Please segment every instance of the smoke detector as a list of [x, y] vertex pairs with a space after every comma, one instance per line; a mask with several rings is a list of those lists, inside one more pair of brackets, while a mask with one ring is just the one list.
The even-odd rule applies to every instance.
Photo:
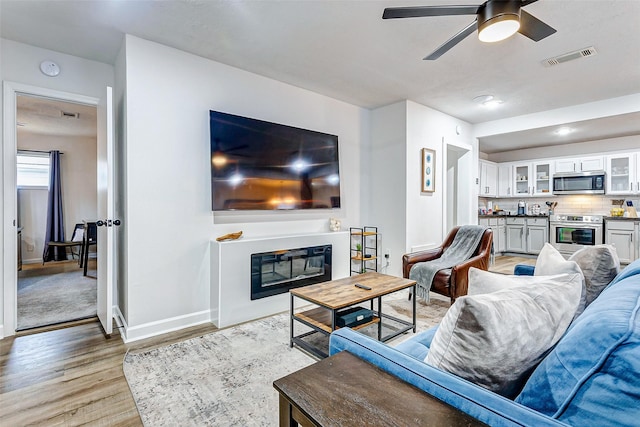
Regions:
[[595, 55], [598, 53], [593, 46], [567, 53], [554, 57], [546, 59], [541, 63], [546, 67], [554, 66], [563, 63], [577, 59]]

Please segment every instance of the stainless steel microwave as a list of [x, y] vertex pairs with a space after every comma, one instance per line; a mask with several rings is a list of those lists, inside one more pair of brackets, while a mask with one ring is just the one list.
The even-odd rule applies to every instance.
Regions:
[[557, 173], [553, 175], [553, 194], [605, 194], [605, 171], [589, 171], [587, 172], [575, 172]]

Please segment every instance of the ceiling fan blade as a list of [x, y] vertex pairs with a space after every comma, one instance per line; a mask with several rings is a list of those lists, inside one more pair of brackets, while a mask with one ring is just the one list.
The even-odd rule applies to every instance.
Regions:
[[461, 15], [472, 15], [477, 14], [480, 6], [466, 5], [454, 5], [450, 6], [429, 6], [407, 7], [385, 8], [382, 19], [408, 18], [413, 17], [438, 16]]
[[472, 33], [476, 31], [477, 27], [477, 20], [474, 21], [446, 42], [439, 47], [433, 52], [424, 58], [424, 60], [435, 60], [437, 59], [464, 39], [465, 38]]
[[537, 42], [555, 33], [556, 30], [537, 18], [521, 9], [520, 23], [521, 25], [518, 32], [527, 37]]
[[535, 2], [539, 0], [522, 0], [521, 7], [523, 7]]

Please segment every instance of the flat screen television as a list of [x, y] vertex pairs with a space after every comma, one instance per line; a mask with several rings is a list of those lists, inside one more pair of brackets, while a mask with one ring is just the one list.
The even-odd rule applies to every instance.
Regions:
[[213, 211], [244, 210], [334, 209], [340, 207], [340, 184], [337, 136], [210, 110], [211, 184]]

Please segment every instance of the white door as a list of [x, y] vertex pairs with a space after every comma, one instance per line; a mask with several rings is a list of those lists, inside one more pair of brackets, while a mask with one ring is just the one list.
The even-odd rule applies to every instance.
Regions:
[[97, 108], [97, 181], [98, 211], [97, 263], [98, 267], [97, 290], [97, 314], [106, 335], [110, 335], [112, 331], [113, 307], [113, 292], [116, 274], [115, 265], [116, 254], [115, 241], [116, 234], [112, 223], [115, 216], [114, 189], [115, 187], [114, 162], [113, 112], [112, 87], [106, 87], [106, 91], [100, 99]]

